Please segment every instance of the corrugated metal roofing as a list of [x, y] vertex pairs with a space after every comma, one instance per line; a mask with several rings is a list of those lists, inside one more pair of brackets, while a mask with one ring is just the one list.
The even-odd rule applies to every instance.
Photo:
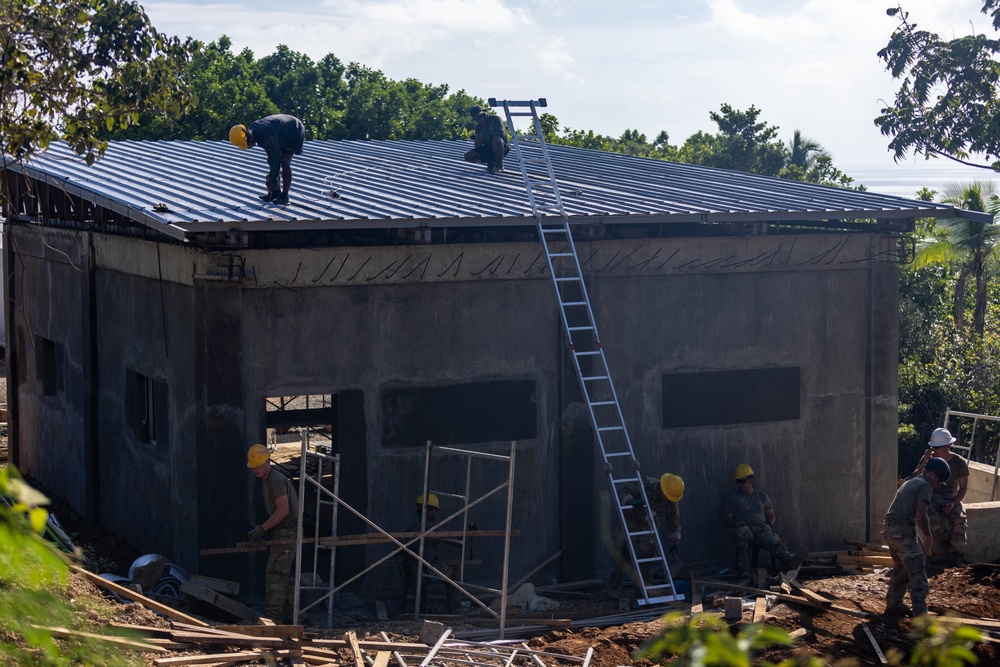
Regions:
[[[331, 228], [535, 224], [514, 155], [507, 157], [507, 173], [489, 176], [481, 165], [466, 164], [461, 157], [472, 145], [466, 141], [310, 141], [292, 163], [294, 176], [289, 206], [264, 205], [256, 195], [263, 193], [267, 159], [261, 150], [240, 151], [227, 142], [163, 141], [113, 141], [102, 160], [90, 167], [64, 144], [54, 144], [23, 167], [28, 174], [172, 235], [238, 228], [249, 231]], [[887, 219], [941, 216], [954, 208], [886, 195], [841, 189], [730, 171], [551, 144], [549, 152], [571, 222], [690, 222], [809, 221], [867, 218]], [[536, 145], [521, 145], [527, 158], [541, 149]]]

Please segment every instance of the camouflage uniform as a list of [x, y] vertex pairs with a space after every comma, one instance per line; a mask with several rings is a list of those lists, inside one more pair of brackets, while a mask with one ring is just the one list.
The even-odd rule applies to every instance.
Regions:
[[[659, 478], [644, 477], [642, 481], [654, 522], [662, 517], [665, 524], [665, 537], [669, 543], [678, 543], [681, 538], [680, 513], [678, 504], [665, 498], [661, 490]], [[634, 570], [625, 532], [619, 527], [615, 534], [614, 543], [616, 555], [615, 567], [609, 582], [609, 594], [615, 597], [626, 574], [639, 586]], [[648, 530], [646, 512], [641, 509], [630, 508], [623, 510], [628, 532], [632, 533]], [[650, 558], [658, 556], [654, 535], [634, 537], [633, 544], [637, 558]], [[632, 484], [622, 489], [619, 494], [620, 505], [630, 505], [636, 500], [641, 500], [642, 496], [637, 484]], [[650, 585], [652, 574], [650, 564], [644, 564], [642, 568], [643, 579]]]
[[942, 509], [954, 501], [959, 490], [958, 479], [969, 476], [968, 462], [963, 458], [955, 453], [947, 461], [952, 472], [948, 482], [933, 490], [928, 515], [931, 532], [934, 538], [934, 545], [932, 549], [933, 560], [948, 560], [950, 555], [956, 561], [963, 561], [966, 548], [968, 523], [967, 515], [961, 502], [955, 504], [951, 512], [946, 515]]
[[752, 575], [752, 565], [749, 551], [752, 544], [763, 548], [773, 555], [782, 569], [787, 569], [795, 557], [787, 548], [779, 536], [772, 530], [765, 530], [767, 510], [773, 509], [773, 505], [766, 493], [755, 488], [751, 494], [736, 492], [730, 495], [726, 503], [724, 512], [727, 516], [731, 515], [738, 525], [734, 526], [730, 532], [731, 541], [736, 545], [737, 551], [736, 557], [738, 574], [742, 579]]
[[[487, 114], [485, 123], [476, 125], [474, 140], [474, 149], [480, 156], [483, 162], [487, 164], [491, 171], [495, 169], [502, 169], [503, 158], [509, 151], [508, 135], [503, 121], [497, 115]], [[504, 146], [502, 155], [496, 155], [493, 148], [493, 140], [497, 137], [501, 137]]]
[[890, 613], [904, 612], [903, 597], [908, 587], [910, 595], [913, 615], [917, 616], [927, 613], [926, 599], [929, 591], [924, 552], [917, 539], [915, 521], [917, 501], [930, 499], [931, 485], [923, 476], [909, 479], [898, 489], [892, 505], [886, 515], [883, 526], [883, 534], [893, 560], [893, 567], [886, 594], [886, 611]]
[[[293, 583], [290, 577], [295, 558], [295, 545], [275, 545], [270, 547], [265, 577], [266, 601], [266, 616], [276, 622], [291, 619], [293, 613], [294, 595]], [[279, 524], [270, 530], [268, 540], [294, 540], [297, 534], [298, 500], [295, 490], [285, 475], [272, 466], [267, 477], [260, 482], [265, 507], [270, 517], [276, 509], [276, 498], [287, 495], [289, 513]]]

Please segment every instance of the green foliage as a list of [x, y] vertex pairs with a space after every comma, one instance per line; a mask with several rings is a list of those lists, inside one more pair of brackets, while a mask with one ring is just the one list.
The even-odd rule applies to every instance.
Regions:
[[679, 656], [680, 660], [674, 664], [695, 667], [710, 666], [733, 667], [748, 667], [752, 664], [773, 665], [768, 662], [753, 663], [753, 657], [766, 649], [777, 646], [787, 646], [793, 641], [787, 632], [779, 628], [758, 624], [743, 627], [737, 635], [732, 635], [724, 621], [716, 616], [696, 615], [687, 620], [682, 613], [676, 612], [663, 617], [664, 628], [633, 655], [634, 659], [650, 658], [655, 660], [671, 655]]
[[[997, 94], [1000, 72], [996, 57], [1000, 47], [1000, 40], [984, 35], [968, 35], [946, 40], [931, 32], [919, 29], [900, 6], [887, 10], [888, 14], [900, 20], [886, 47], [877, 53], [893, 76], [901, 82], [892, 105], [883, 108], [875, 123], [884, 135], [891, 137], [889, 146], [898, 161], [910, 152], [928, 157], [940, 155], [968, 164], [971, 155], [983, 156], [987, 164], [976, 165], [1000, 170], [1000, 106]], [[981, 11], [992, 18], [994, 30], [1000, 25], [1000, 0], [985, 0]]]
[[[826, 656], [810, 655], [803, 652], [777, 663], [755, 659], [765, 650], [793, 645], [793, 639], [784, 629], [760, 624], [743, 626], [735, 636], [726, 623], [717, 616], [698, 615], [688, 618], [683, 613], [675, 612], [663, 617], [663, 628], [631, 657], [635, 660], [645, 659], [664, 661], [672, 656], [677, 656], [669, 663], [689, 667], [748, 667], [755, 665], [766, 667], [822, 667], [830, 665], [856, 665], [853, 659], [834, 661]], [[889, 664], [895, 666], [910, 665], [916, 667], [961, 667], [979, 662], [971, 649], [984, 639], [977, 629], [960, 625], [950, 620], [924, 616], [914, 620], [911, 636], [915, 643], [909, 656], [897, 648], [891, 648], [886, 655]]]
[[281, 44], [272, 54], [256, 59], [249, 49], [233, 54], [231, 40], [223, 36], [192, 58], [187, 67], [186, 76], [199, 100], [199, 105], [177, 122], [167, 123], [152, 114], [142, 116], [137, 126], [113, 129], [104, 134], [109, 139], [155, 139], [224, 140], [231, 126], [238, 123], [248, 124], [259, 118], [276, 113], [289, 113], [304, 121], [308, 139], [366, 139], [395, 140], [466, 139], [474, 125], [467, 111], [470, 106], [483, 103], [461, 92], [449, 95], [449, 86], [435, 86], [412, 79], [393, 81], [380, 71], [355, 63], [345, 65], [332, 53], [316, 61]]
[[710, 112], [710, 118], [717, 124], [719, 132], [713, 136], [700, 132], [690, 137], [679, 149], [680, 161], [720, 168], [738, 170], [771, 176], [777, 176], [785, 164], [788, 151], [784, 144], [776, 139], [779, 128], [758, 121], [760, 110], [753, 106], [745, 111], [738, 110], [727, 104], [722, 104], [719, 112]]
[[189, 95], [182, 71], [198, 44], [167, 37], [154, 30], [139, 4], [122, 0], [5, 0], [0, 6], [0, 124], [0, 153], [28, 159], [34, 151], [44, 149], [54, 138], [62, 138], [91, 164], [107, 146], [100, 133], [134, 124], [142, 111], [178, 119], [196, 101]]
[[[12, 467], [0, 468], [0, 495], [9, 499], [9, 503], [0, 502], [0, 663], [9, 664], [61, 665], [78, 664], [114, 666], [132, 664], [117, 651], [106, 652], [89, 643], [76, 641], [65, 641], [58, 647], [49, 633], [37, 626], [54, 626], [73, 627], [75, 623], [70, 608], [61, 594], [69, 582], [67, 565], [57, 550], [40, 536], [46, 525], [47, 513], [42, 506], [48, 503], [47, 499], [24, 482]], [[23, 645], [13, 641], [14, 636], [22, 639]]]

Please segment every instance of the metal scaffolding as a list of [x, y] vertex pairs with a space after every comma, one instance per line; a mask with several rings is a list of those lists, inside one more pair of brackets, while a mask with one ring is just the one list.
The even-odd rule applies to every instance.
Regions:
[[[435, 447], [427, 441], [423, 488], [425, 499], [429, 492], [460, 500], [463, 506], [431, 526], [426, 526], [426, 515], [422, 517], [420, 534], [401, 541], [339, 497], [339, 455], [330, 455], [310, 450], [308, 432], [303, 430], [300, 455], [299, 502], [296, 547], [294, 623], [299, 624], [299, 614], [327, 601], [328, 625], [332, 625], [332, 611], [335, 594], [358, 579], [399, 554], [405, 553], [416, 559], [418, 568], [414, 599], [414, 615], [419, 619], [422, 576], [425, 569], [456, 590], [499, 621], [499, 637], [503, 639], [506, 620], [513, 497], [516, 443], [511, 441], [509, 456], [445, 447]], [[499, 612], [492, 610], [470, 591], [471, 584], [464, 582], [464, 564], [469, 533], [468, 511], [504, 490], [506, 506], [501, 584], [499, 589], [473, 586], [477, 590], [500, 595], [501, 608]], [[457, 581], [424, 557], [424, 539], [434, 539], [440, 528], [459, 516], [462, 522], [461, 540], [462, 558]], [[347, 541], [357, 544], [391, 543], [394, 547], [389, 553], [338, 585], [335, 581], [335, 566], [336, 546]], [[464, 457], [466, 461], [466, 477], [464, 489], [461, 493], [428, 490], [433, 453]], [[506, 463], [506, 479], [494, 487], [473, 498], [471, 485], [472, 463], [474, 459]], [[358, 536], [336, 536], [337, 510], [341, 506], [376, 531]], [[308, 483], [317, 493], [315, 527], [317, 537], [306, 540], [303, 535], [305, 508], [304, 495]], [[315, 586], [319, 549], [329, 549], [330, 563], [327, 585]], [[307, 542], [313, 545], [313, 581], [304, 586], [301, 567], [303, 547]], [[330, 535], [319, 536], [321, 507], [331, 506]], [[327, 592], [300, 611], [301, 592], [319, 588]], [[322, 486], [323, 462], [332, 464], [334, 472], [333, 490]], [[307, 473], [308, 458], [316, 460], [318, 473], [315, 478]], [[353, 539], [374, 536], [378, 541], [353, 541]]]

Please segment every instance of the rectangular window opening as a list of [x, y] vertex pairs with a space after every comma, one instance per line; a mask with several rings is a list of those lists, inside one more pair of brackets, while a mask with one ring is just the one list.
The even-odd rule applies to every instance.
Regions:
[[336, 433], [337, 415], [336, 394], [310, 394], [312, 395], [274, 396], [265, 398], [266, 432], [267, 445], [273, 450], [283, 443], [301, 443], [302, 433], [306, 435], [308, 448], [331, 454], [337, 453]]
[[760, 423], [800, 419], [801, 370], [797, 367], [664, 374], [662, 378], [662, 411], [664, 428], [673, 428]]

